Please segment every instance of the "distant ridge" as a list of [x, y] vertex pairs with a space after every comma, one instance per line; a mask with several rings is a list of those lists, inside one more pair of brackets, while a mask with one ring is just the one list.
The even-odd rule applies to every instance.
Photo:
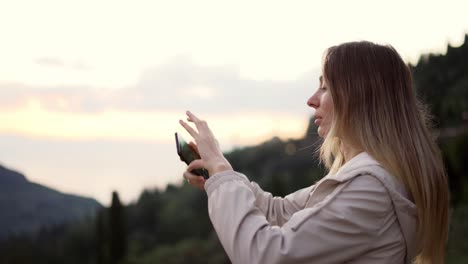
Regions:
[[94, 215], [97, 209], [103, 207], [95, 199], [66, 194], [60, 192], [36, 183], [28, 181], [24, 175], [20, 173], [0, 165], [0, 240], [4, 239], [11, 235], [18, 234], [34, 234], [44, 227], [62, 224], [73, 221], [77, 221], [85, 217]]

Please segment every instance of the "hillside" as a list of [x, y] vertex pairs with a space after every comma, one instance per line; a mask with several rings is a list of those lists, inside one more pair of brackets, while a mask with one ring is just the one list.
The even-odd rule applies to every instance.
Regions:
[[468, 122], [468, 34], [466, 34], [464, 42], [461, 46], [457, 47], [448, 46], [446, 54], [429, 54], [421, 56], [416, 66], [411, 66], [414, 81], [418, 94], [429, 107], [430, 111], [435, 117], [435, 126], [439, 128], [445, 128], [460, 127]]
[[0, 165], [0, 210], [2, 213], [0, 219], [0, 239], [5, 239], [8, 235], [26, 233], [30, 234], [38, 231], [41, 227], [57, 225], [80, 219], [84, 217], [94, 215], [96, 210], [102, 207], [96, 200], [73, 195], [65, 194], [38, 184], [28, 181], [25, 176], [17, 172], [4, 167]]

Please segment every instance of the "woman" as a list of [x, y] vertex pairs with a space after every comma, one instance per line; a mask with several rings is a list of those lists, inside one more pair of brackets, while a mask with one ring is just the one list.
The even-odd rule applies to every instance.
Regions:
[[[314, 185], [291, 194], [283, 198], [273, 197], [243, 175], [234, 171], [219, 149], [217, 142], [207, 124], [188, 111], [188, 121], [196, 124], [196, 130], [181, 120], [181, 125], [194, 137], [201, 159], [191, 162], [183, 176], [192, 184], [207, 191], [210, 218], [225, 250], [233, 263], [444, 263], [448, 230], [448, 215], [449, 197], [446, 176], [439, 151], [431, 136], [426, 124], [426, 115], [416, 97], [409, 69], [395, 50], [390, 46], [384, 46], [368, 42], [351, 42], [329, 48], [325, 53], [319, 89], [306, 103], [315, 110], [315, 123], [318, 127], [318, 134], [324, 139], [320, 149], [320, 158], [329, 170], [329, 174]], [[210, 173], [209, 180], [193, 175], [190, 170], [205, 167]]]

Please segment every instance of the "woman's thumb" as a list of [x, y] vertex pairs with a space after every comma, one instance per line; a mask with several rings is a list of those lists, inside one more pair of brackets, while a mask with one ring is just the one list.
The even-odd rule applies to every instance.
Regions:
[[197, 169], [204, 168], [204, 163], [202, 159], [197, 159], [193, 161], [188, 165], [187, 170], [190, 171]]

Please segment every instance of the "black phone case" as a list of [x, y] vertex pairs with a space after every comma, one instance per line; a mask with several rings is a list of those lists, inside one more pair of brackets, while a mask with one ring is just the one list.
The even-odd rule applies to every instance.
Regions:
[[[189, 164], [189, 162], [181, 155], [179, 137], [180, 139], [180, 140], [184, 141], [185, 144], [187, 144], [182, 138], [178, 136], [177, 132], [175, 133], [175, 137], [176, 143], [177, 153], [181, 160], [185, 162], [188, 166]], [[194, 174], [199, 176], [203, 176], [206, 180], [207, 179], [209, 178], [209, 174], [207, 170], [203, 168], [199, 168], [201, 169], [197, 169], [190, 171]]]
[[207, 170], [203, 168], [204, 169], [197, 169], [190, 171], [194, 174], [199, 176], [203, 176], [206, 179], [210, 178], [209, 177], [208, 171]]

